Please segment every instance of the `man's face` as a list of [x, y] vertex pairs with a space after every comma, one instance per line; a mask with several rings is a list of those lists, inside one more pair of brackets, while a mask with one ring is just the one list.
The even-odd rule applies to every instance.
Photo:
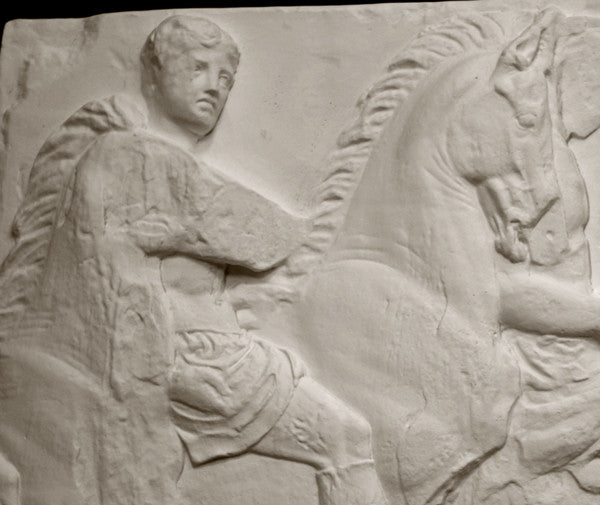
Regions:
[[234, 79], [235, 68], [230, 61], [226, 49], [219, 45], [211, 48], [201, 47], [189, 50], [165, 62], [162, 68], [156, 72], [155, 76], [158, 94], [158, 100], [165, 114], [179, 124], [200, 137], [206, 136], [215, 126], [225, 104]]

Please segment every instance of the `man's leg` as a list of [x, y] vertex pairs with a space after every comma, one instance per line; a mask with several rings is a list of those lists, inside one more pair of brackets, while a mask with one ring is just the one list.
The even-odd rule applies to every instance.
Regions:
[[296, 461], [311, 465], [317, 469], [317, 483], [319, 490], [320, 505], [385, 505], [387, 502], [375, 470], [372, 453], [370, 425], [365, 419], [313, 380], [306, 377], [301, 379], [286, 410], [275, 426], [254, 446], [248, 450], [257, 454]]
[[20, 505], [20, 478], [19, 473], [13, 465], [0, 453], [0, 505]]

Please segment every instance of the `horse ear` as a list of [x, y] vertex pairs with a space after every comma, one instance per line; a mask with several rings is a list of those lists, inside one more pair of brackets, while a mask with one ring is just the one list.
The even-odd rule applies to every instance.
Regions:
[[514, 46], [510, 46], [511, 58], [520, 70], [530, 66], [538, 52], [540, 44], [540, 33], [528, 31], [525, 37], [521, 36], [514, 42]]
[[507, 67], [521, 71], [529, 69], [535, 69], [544, 72], [552, 65], [555, 47], [558, 34], [557, 27], [564, 17], [560, 12], [552, 8], [548, 8], [538, 14], [531, 25], [527, 28], [510, 44], [503, 50], [498, 63], [498, 68]]
[[495, 91], [506, 98], [510, 102], [520, 126], [528, 128], [533, 127], [537, 128], [541, 127], [547, 114], [547, 102], [548, 98], [546, 87], [548, 74], [554, 63], [554, 56], [560, 29], [564, 16], [554, 9], [546, 9], [537, 15], [530, 26], [525, 30], [503, 50], [491, 78]]

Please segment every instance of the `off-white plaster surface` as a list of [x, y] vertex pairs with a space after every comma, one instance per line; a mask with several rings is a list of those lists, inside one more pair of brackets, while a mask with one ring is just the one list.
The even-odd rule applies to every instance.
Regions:
[[[98, 185], [111, 183], [132, 206], [136, 176], [110, 179], [114, 167], [138, 166], [127, 158], [131, 140], [103, 136], [88, 152], [88, 171], [107, 170], [71, 187], [79, 195], [52, 233], [54, 243], [44, 267], [49, 291], [34, 315], [12, 318], [8, 280], [0, 289], [0, 445], [0, 501], [1, 505], [66, 504], [190, 504], [397, 505], [445, 504], [476, 505], [589, 505], [600, 503], [599, 423], [600, 307], [595, 289], [600, 289], [600, 135], [597, 131], [600, 106], [600, 5], [593, 1], [519, 1], [515, 0], [355, 6], [129, 12], [66, 20], [15, 20], [5, 27], [0, 56], [1, 163], [0, 168], [0, 260], [15, 246], [10, 226], [27, 193], [30, 170], [46, 139], [84, 104], [117, 95], [142, 104], [139, 53], [150, 31], [173, 14], [207, 18], [235, 39], [241, 56], [234, 83], [215, 130], [189, 144], [136, 120], [121, 129], [149, 134], [142, 143], [159, 174], [171, 162], [210, 188], [186, 193], [194, 216], [213, 212], [199, 230], [212, 250], [157, 244], [145, 224], [131, 232], [132, 244], [96, 224], [81, 224]], [[180, 330], [246, 331], [265, 341], [266, 356], [278, 345], [300, 358], [284, 373], [274, 365], [273, 371], [290, 390], [312, 381], [291, 411], [282, 396], [260, 427], [263, 444], [204, 458], [204, 442], [184, 439], [184, 452], [161, 413], [163, 397], [183, 401], [195, 395], [194, 382], [172, 357]], [[481, 179], [469, 174], [446, 181], [439, 173], [421, 187], [406, 173], [424, 174], [435, 149], [473, 170], [504, 170], [509, 164], [503, 137], [532, 106], [537, 122], [517, 157], [525, 172], [546, 154], [538, 139], [553, 139], [555, 164], [567, 167], [568, 149], [557, 148], [559, 116], [586, 186], [564, 176], [554, 197], [568, 210], [590, 204], [586, 233], [591, 259], [571, 260], [575, 238], [552, 258], [544, 239], [532, 232], [526, 260], [498, 245], [486, 219], [496, 211], [476, 196]], [[428, 57], [449, 42], [426, 37], [451, 19], [476, 19], [477, 31], [462, 26], [466, 55], [480, 49], [468, 44], [495, 22], [500, 28], [483, 59], [459, 68], [463, 51], [452, 52], [446, 79], [437, 66], [404, 97], [368, 147], [338, 187], [332, 172], [344, 152], [340, 135], [353, 126], [380, 80], [408, 49]], [[503, 49], [528, 50], [514, 41], [524, 32], [536, 43], [566, 22], [539, 14], [550, 5], [566, 17], [590, 17], [589, 25], [569, 52], [544, 42], [522, 71]], [[475, 100], [454, 117], [455, 88], [492, 82], [502, 53], [516, 88], [483, 104]], [[543, 294], [527, 284], [503, 306], [503, 278], [517, 279], [508, 292], [531, 271], [543, 273]], [[583, 233], [584, 217], [572, 229], [556, 231], [552, 213], [535, 207], [535, 222], [557, 236]], [[533, 387], [526, 379], [533, 355], [560, 378]], [[181, 189], [169, 178], [152, 193], [159, 207]], [[203, 282], [213, 275], [231, 306], [205, 296]], [[297, 441], [311, 456], [282, 456], [288, 438]], [[123, 311], [123, 319], [111, 328], [98, 306]], [[91, 342], [114, 342], [106, 365]], [[335, 209], [321, 232], [310, 227], [331, 208]], [[546, 410], [551, 427], [543, 426], [529, 412]], [[107, 271], [85, 263], [97, 254], [108, 263]], [[157, 154], [158, 137], [166, 141], [171, 154]], [[336, 425], [344, 443], [332, 444], [331, 425]], [[321, 466], [336, 469], [341, 491]], [[104, 245], [88, 246], [85, 229]], [[538, 97], [548, 97], [549, 107], [535, 109]], [[86, 356], [73, 368], [72, 349]], [[552, 190], [535, 186], [540, 202]], [[370, 425], [373, 444], [360, 445]], [[540, 306], [544, 321], [528, 319]], [[234, 196], [211, 199], [224, 188]], [[284, 410], [280, 433], [272, 428]], [[186, 264], [190, 256], [203, 266]], [[410, 46], [421, 35], [422, 46]]]

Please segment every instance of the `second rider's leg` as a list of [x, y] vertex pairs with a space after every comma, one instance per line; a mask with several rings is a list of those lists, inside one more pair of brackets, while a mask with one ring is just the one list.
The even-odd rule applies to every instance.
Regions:
[[300, 381], [286, 410], [277, 423], [250, 451], [258, 454], [301, 462], [311, 465], [317, 469], [317, 482], [319, 493], [320, 505], [385, 505], [387, 502], [375, 470], [372, 452], [370, 425], [363, 417], [310, 378], [304, 377]]

